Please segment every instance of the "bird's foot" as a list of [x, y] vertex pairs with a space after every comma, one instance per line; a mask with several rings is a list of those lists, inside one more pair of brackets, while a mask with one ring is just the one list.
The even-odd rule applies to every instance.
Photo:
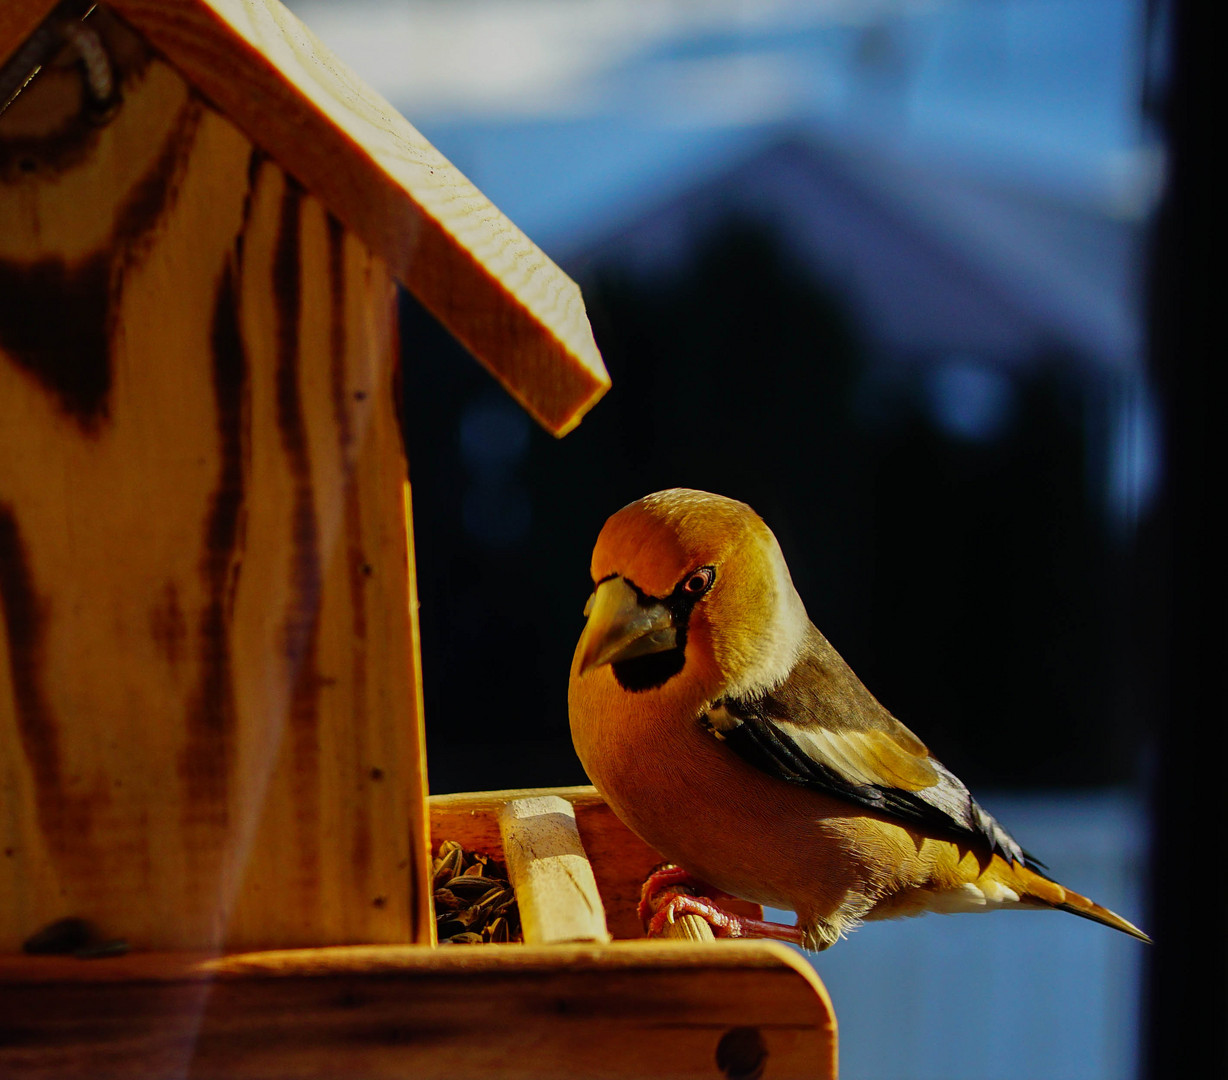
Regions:
[[681, 867], [674, 864], [665, 863], [655, 868], [643, 884], [636, 915], [646, 927], [671, 896], [682, 894], [689, 896], [700, 896], [714, 899], [728, 896], [692, 875]]
[[795, 926], [738, 916], [723, 910], [707, 898], [674, 893], [665, 899], [648, 923], [647, 937], [663, 937], [667, 928], [683, 915], [695, 915], [703, 919], [711, 926], [714, 936], [718, 938], [769, 938], [802, 945], [802, 932]]
[[680, 867], [672, 864], [663, 864], [652, 873], [642, 887], [638, 913], [649, 937], [663, 937], [667, 928], [683, 915], [695, 915], [706, 920], [717, 938], [770, 938], [802, 945], [802, 931], [797, 927], [736, 915], [721, 908], [714, 901], [718, 899], [735, 899], [729, 894], [721, 891], [694, 877]]

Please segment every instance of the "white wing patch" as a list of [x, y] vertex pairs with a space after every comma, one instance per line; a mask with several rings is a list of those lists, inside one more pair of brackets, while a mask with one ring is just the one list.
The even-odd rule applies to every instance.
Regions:
[[973, 913], [1021, 904], [1020, 894], [1001, 883], [990, 880], [983, 880], [979, 882], [968, 882], [956, 889], [940, 891], [918, 890], [919, 908], [925, 911], [942, 914]]
[[777, 726], [787, 733], [811, 760], [828, 765], [850, 783], [857, 785], [879, 785], [883, 783], [883, 779], [866, 769], [865, 764], [857, 760], [857, 754], [848, 752], [853, 749], [849, 742], [849, 734], [844, 732], [837, 733], [827, 729], [803, 726], [786, 721], [777, 721]]
[[917, 790], [920, 784], [933, 785], [940, 783], [940, 777], [929, 761], [915, 756], [873, 733], [844, 730], [838, 731], [810, 724], [804, 726], [785, 720], [776, 720], [776, 725], [790, 737], [811, 760], [828, 765], [851, 784], [896, 787], [905, 790]]

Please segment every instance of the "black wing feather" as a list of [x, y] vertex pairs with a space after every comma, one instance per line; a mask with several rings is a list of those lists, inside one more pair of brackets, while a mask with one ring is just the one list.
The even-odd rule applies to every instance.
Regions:
[[[972, 843], [1039, 871], [1044, 865], [1026, 852], [973, 798], [963, 783], [933, 757], [927, 759], [939, 777], [934, 785], [915, 791], [882, 785], [854, 783], [828, 764], [812, 756], [772, 719], [773, 714], [802, 724], [823, 722], [822, 695], [807, 694], [805, 715], [796, 715], [799, 700], [787, 692], [783, 695], [769, 693], [752, 700], [725, 699], [718, 705], [724, 715], [720, 724], [708, 724], [735, 753], [757, 768], [780, 779], [841, 799], [960, 842]], [[836, 715], [832, 728], [852, 726]], [[863, 693], [888, 718], [886, 711], [861, 687]]]

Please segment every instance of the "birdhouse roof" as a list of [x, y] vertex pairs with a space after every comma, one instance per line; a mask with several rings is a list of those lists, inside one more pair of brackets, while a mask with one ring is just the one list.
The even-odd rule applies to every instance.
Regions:
[[[327, 205], [330, 211], [388, 263], [393, 273], [499, 380], [542, 425], [559, 436], [570, 430], [610, 385], [576, 285], [384, 99], [364, 83], [277, 0], [108, 0], [107, 6], [123, 18], [241, 130]], [[14, 57], [56, 7], [55, 0], [6, 0], [0, 8], [0, 66]]]

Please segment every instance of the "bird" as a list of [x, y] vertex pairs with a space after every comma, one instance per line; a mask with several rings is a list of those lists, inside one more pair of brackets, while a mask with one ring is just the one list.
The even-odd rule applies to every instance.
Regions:
[[[592, 589], [570, 671], [568, 703], [573, 746], [589, 778], [618, 818], [670, 864], [649, 879], [640, 911], [655, 933], [681, 913], [700, 913], [724, 936], [778, 937], [817, 951], [825, 949], [867, 920], [1009, 908], [1053, 908], [1079, 915], [1149, 942], [1149, 937], [1126, 919], [1054, 881], [909, 728], [882, 706], [810, 620], [773, 532], [744, 502], [702, 491], [676, 488], [649, 494], [614, 513], [600, 530], [591, 559]], [[729, 897], [797, 913], [796, 926], [739, 918], [719, 905]], [[690, 897], [666, 888], [683, 879], [692, 886]]]

